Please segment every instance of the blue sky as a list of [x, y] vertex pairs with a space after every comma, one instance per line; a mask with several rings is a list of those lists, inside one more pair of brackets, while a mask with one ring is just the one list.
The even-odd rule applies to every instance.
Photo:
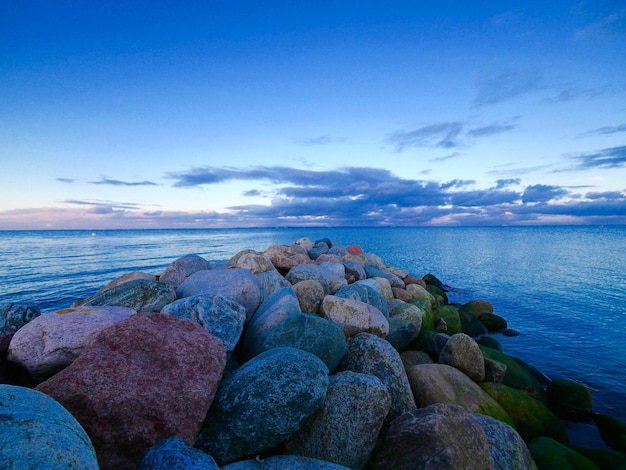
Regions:
[[26, 0], [0, 3], [0, 229], [70, 229], [332, 225], [508, 225], [626, 223], [626, 4], [622, 1], [489, 2], [353, 1], [217, 1], [39, 2]]

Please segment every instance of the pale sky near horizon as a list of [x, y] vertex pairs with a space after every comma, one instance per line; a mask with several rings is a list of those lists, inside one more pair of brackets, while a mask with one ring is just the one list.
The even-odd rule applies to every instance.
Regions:
[[0, 3], [0, 230], [339, 225], [468, 225], [626, 224], [626, 3], [622, 1], [486, 2], [358, 1], [193, 1], [63, 2], [23, 0]]

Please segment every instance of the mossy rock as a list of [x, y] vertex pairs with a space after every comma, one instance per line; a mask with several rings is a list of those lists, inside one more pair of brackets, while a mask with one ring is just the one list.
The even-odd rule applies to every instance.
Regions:
[[545, 391], [543, 385], [528, 370], [521, 361], [514, 357], [492, 348], [486, 347], [479, 343], [479, 346], [485, 356], [495, 361], [503, 363], [507, 365], [507, 370], [502, 382], [502, 384], [521, 390], [525, 392], [532, 397], [537, 399], [546, 404]]
[[427, 284], [426, 289], [434, 298], [438, 300], [438, 306], [448, 305], [448, 296], [444, 290], [436, 286], [431, 284]]
[[548, 437], [538, 437], [529, 443], [528, 447], [535, 462], [539, 470], [552, 470], [556, 469], [565, 470], [599, 470], [599, 467], [587, 458], [568, 447]]
[[433, 321], [434, 325], [437, 325], [440, 319], [443, 318], [447, 325], [447, 329], [446, 333], [450, 335], [462, 332], [461, 322], [458, 310], [454, 306], [448, 305], [437, 307], [437, 309], [433, 312]]
[[485, 334], [489, 331], [478, 318], [468, 312], [459, 310], [458, 311], [461, 323], [463, 333], [464, 333], [472, 337], [477, 337]]
[[422, 351], [428, 354], [429, 356], [434, 358], [438, 356], [435, 346], [435, 339], [439, 333], [429, 329], [422, 329], [419, 333], [416, 339], [412, 341], [407, 349]]
[[592, 396], [590, 390], [580, 383], [567, 379], [554, 379], [548, 386], [546, 391], [547, 397], [547, 405], [553, 411], [555, 415], [562, 419], [566, 419], [572, 421], [578, 421], [587, 419], [593, 408], [592, 401]]
[[485, 300], [474, 300], [462, 305], [459, 310], [470, 314], [478, 318], [485, 314], [494, 312], [493, 305], [489, 302]]
[[626, 420], [603, 414], [594, 414], [593, 419], [603, 440], [609, 447], [622, 452], [626, 452]]
[[565, 444], [569, 442], [566, 430], [561, 422], [544, 404], [521, 391], [516, 389], [502, 384], [492, 383], [483, 383], [479, 386], [497, 402], [500, 404], [513, 420], [519, 433], [526, 442], [528, 442], [537, 437], [542, 436], [550, 437], [560, 442]]
[[501, 352], [503, 352], [503, 348], [499, 341], [495, 338], [491, 336], [482, 336], [477, 342], [478, 344], [495, 350]]
[[498, 315], [491, 313], [487, 313], [482, 315], [478, 320], [486, 327], [489, 332], [496, 332], [508, 328], [508, 324], [506, 320], [502, 317]]
[[626, 470], [626, 453], [607, 449], [597, 448], [593, 448], [575, 445], [570, 445], [569, 447], [579, 454], [594, 462], [600, 469]]
[[422, 300], [416, 300], [409, 302], [409, 305], [419, 308], [422, 312], [422, 319], [421, 330], [435, 330], [435, 326], [433, 318], [433, 310], [428, 300], [420, 299]]

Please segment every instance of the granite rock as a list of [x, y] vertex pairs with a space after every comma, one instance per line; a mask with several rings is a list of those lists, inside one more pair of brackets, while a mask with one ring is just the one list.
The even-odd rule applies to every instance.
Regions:
[[376, 308], [366, 303], [356, 300], [343, 298], [331, 295], [326, 295], [323, 300], [320, 309], [320, 315], [324, 318], [338, 323], [342, 325], [346, 337], [351, 337], [363, 332], [371, 333], [384, 338], [389, 333], [389, 326], [387, 318]]
[[137, 311], [150, 312], [158, 312], [164, 306], [176, 300], [176, 295], [174, 289], [170, 285], [157, 281], [152, 281], [144, 279], [136, 279], [115, 286], [109, 289], [100, 292], [93, 296], [74, 303], [72, 307], [85, 306], [115, 306], [132, 308]]
[[189, 446], [180, 437], [171, 437], [158, 442], [152, 446], [142, 460], [137, 470], [220, 470], [213, 458], [209, 455], [199, 450]]
[[208, 270], [212, 268], [211, 264], [203, 258], [195, 254], [188, 254], [177, 259], [168, 266], [159, 277], [159, 281], [171, 285], [176, 290], [185, 279], [195, 272], [202, 270]]
[[0, 334], [13, 333], [35, 318], [42, 314], [36, 304], [28, 302], [10, 302], [0, 304]]
[[485, 376], [485, 363], [483, 354], [476, 342], [469, 336], [463, 333], [458, 333], [453, 335], [449, 338], [439, 356], [438, 362], [442, 364], [447, 364], [459, 370], [476, 382], [480, 382], [484, 380]]

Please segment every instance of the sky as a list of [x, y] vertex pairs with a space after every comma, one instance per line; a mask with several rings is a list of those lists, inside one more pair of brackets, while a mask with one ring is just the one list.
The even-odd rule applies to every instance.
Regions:
[[571, 1], [314, 1], [77, 1], [0, 1], [0, 230], [324, 226], [455, 226], [587, 224], [626, 224], [626, 4], [623, 0]]

